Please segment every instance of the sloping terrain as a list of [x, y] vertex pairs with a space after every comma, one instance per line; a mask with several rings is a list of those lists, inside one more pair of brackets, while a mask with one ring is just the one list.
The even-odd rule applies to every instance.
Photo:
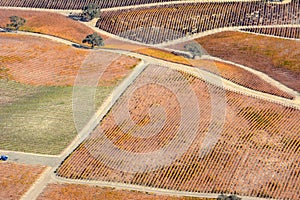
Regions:
[[126, 0], [122, 1], [116, 0], [67, 0], [54, 0], [50, 1], [46, 0], [21, 0], [17, 1], [13, 0], [0, 0], [0, 6], [21, 7], [41, 8], [54, 9], [66, 9], [71, 10], [82, 9], [83, 6], [85, 6], [90, 3], [96, 3], [102, 8], [119, 7], [124, 6], [137, 5], [151, 3], [166, 2], [171, 1], [173, 0]]
[[[81, 44], [82, 40], [89, 34], [95, 32], [90, 28], [69, 18], [66, 16], [51, 12], [37, 11], [29, 11], [9, 9], [0, 9], [0, 27], [5, 27], [9, 22], [9, 17], [16, 15], [22, 17], [26, 19], [26, 24], [19, 29], [21, 30], [51, 35]], [[101, 36], [105, 39], [107, 37]]]
[[244, 65], [260, 71], [266, 74], [285, 85], [299, 92], [300, 90], [300, 64], [299, 60], [300, 56], [300, 45], [299, 41], [288, 40], [257, 35], [237, 32], [223, 32], [196, 39], [196, 41], [207, 50], [209, 54], [218, 57]]
[[300, 180], [298, 175], [299, 167], [299, 128], [300, 110], [285, 106], [227, 91], [222, 90], [206, 83], [190, 75], [180, 73], [157, 66], [149, 66], [130, 88], [123, 95], [93, 133], [65, 160], [57, 171], [57, 175], [68, 179], [94, 180], [125, 183], [173, 190], [212, 193], [236, 193], [240, 195], [259, 197], [265, 197], [296, 200], [299, 193]]
[[154, 44], [165, 42], [194, 34], [210, 30], [226, 27], [270, 25], [297, 24], [299, 19], [299, 1], [293, 0], [288, 4], [274, 4], [264, 3], [260, 1], [240, 2], [232, 2], [196, 3], [158, 6], [149, 8], [143, 8], [124, 10], [118, 10], [102, 12], [100, 18], [97, 23], [97, 27], [113, 34], [143, 43]]
[[[87, 60], [91, 59], [94, 55], [85, 50], [75, 48], [46, 39], [35, 37], [0, 33], [0, 40], [2, 48], [0, 52], [1, 69], [0, 74], [2, 78], [0, 81], [1, 88], [0, 109], [0, 133], [1, 139], [0, 143], [1, 149], [49, 154], [59, 154], [72, 140], [77, 134], [74, 124], [72, 106], [73, 101], [72, 96], [74, 83], [80, 69], [87, 66]], [[95, 99], [96, 107], [100, 106], [116, 85], [127, 76], [139, 61], [137, 59], [125, 56], [121, 56], [117, 54], [100, 53], [96, 56], [112, 56], [112, 62], [108, 65], [101, 63], [94, 63], [91, 69], [90, 73], [96, 72], [103, 68], [103, 73], [98, 82]]]
[[0, 199], [13, 200], [18, 200], [30, 187], [36, 180], [43, 171], [45, 167], [34, 165], [36, 166], [13, 163], [5, 163], [0, 161], [0, 189], [1, 187], [0, 194]]
[[270, 35], [276, 36], [289, 38], [293, 38], [300, 39], [300, 28], [282, 27], [284, 28], [255, 28], [241, 29], [244, 31], [256, 33]]
[[212, 199], [203, 198], [181, 197], [165, 196], [134, 191], [124, 190], [120, 190], [112, 188], [106, 188], [87, 186], [83, 185], [67, 184], [50, 184], [40, 196], [37, 200], [59, 200], [63, 199], [68, 200], [72, 200], [76, 199], [81, 200], [83, 199], [88, 200], [102, 199], [109, 200], [164, 200], [214, 200]]

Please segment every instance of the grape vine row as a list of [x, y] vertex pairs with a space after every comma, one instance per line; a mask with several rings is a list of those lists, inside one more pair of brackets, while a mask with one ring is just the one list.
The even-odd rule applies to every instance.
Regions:
[[226, 27], [245, 26], [268, 25], [273, 25], [294, 24], [299, 23], [300, 13], [299, 1], [293, 0], [288, 4], [270, 4], [257, 1], [245, 2], [207, 3], [196, 3], [172, 5], [166, 5], [157, 7], [121, 10], [102, 12], [96, 26], [108, 32], [136, 41], [152, 44], [160, 43], [209, 30]]
[[[205, 193], [235, 193], [242, 195], [257, 197], [266, 197], [282, 199], [297, 199], [300, 189], [299, 168], [300, 138], [299, 125], [300, 113], [299, 109], [285, 106], [231, 92], [226, 91], [226, 119], [223, 127], [211, 121], [213, 105], [211, 103], [210, 87], [214, 87], [214, 91], [220, 94], [224, 91], [206, 83], [199, 79], [187, 74], [180, 76], [170, 76], [158, 66], [149, 66], [130, 87], [143, 83], [146, 78], [151, 79], [154, 83], [139, 88], [132, 93], [127, 90], [100, 124], [94, 131], [62, 164], [56, 171], [57, 175], [70, 179], [95, 180], [133, 184], [158, 188]], [[172, 139], [178, 138], [185, 142], [180, 133], [180, 123], [186, 123], [182, 121], [182, 109], [192, 102], [186, 102], [181, 106], [176, 94], [154, 82], [159, 81], [164, 81], [180, 87], [187, 79], [197, 97], [199, 105], [200, 117], [197, 121], [199, 125], [195, 139], [184, 154], [170, 165], [162, 166], [157, 161], [158, 169], [150, 171], [145, 165], [145, 170], [135, 173], [119, 170], [110, 166], [122, 166], [125, 162], [113, 150], [102, 154], [100, 150], [107, 143], [106, 138], [117, 148], [125, 152], [130, 152], [145, 155], [149, 152], [154, 152], [171, 143]], [[204, 139], [210, 127], [222, 130], [217, 142], [208, 152], [203, 153], [202, 148]], [[165, 115], [149, 113], [149, 109], [162, 105]], [[127, 111], [131, 114], [121, 122], [116, 119], [115, 113], [125, 116]], [[135, 134], [142, 130], [143, 135], [157, 133], [146, 137], [136, 137]], [[187, 95], [185, 90], [176, 90], [183, 95]], [[159, 123], [160, 118], [165, 118], [164, 124]], [[124, 105], [128, 105], [128, 110], [124, 111]], [[114, 158], [108, 164], [106, 160], [111, 158]], [[135, 123], [129, 127], [131, 120]], [[216, 100], [216, 105], [221, 100]], [[155, 125], [149, 128], [149, 124]]]

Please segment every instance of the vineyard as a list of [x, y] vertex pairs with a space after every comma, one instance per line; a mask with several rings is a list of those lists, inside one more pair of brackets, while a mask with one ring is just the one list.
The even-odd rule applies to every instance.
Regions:
[[19, 1], [11, 0], [0, 0], [0, 6], [19, 7], [41, 8], [52, 9], [66, 9], [71, 10], [82, 9], [83, 6], [85, 6], [90, 3], [96, 3], [102, 8], [118, 7], [125, 6], [136, 5], [152, 3], [164, 2], [173, 1], [171, 0], [127, 0], [123, 1], [113, 0], [79, 0], [75, 1], [71, 0], [54, 0], [50, 1], [46, 0], [17, 0]]
[[1, 176], [0, 186], [1, 190], [0, 191], [0, 199], [8, 199], [15, 200], [20, 199], [20, 198], [31, 186], [43, 171], [44, 167], [35, 165], [35, 166], [26, 165], [22, 164], [10, 163], [1, 163], [0, 161], [0, 178]]
[[[300, 51], [299, 47], [300, 31], [300, 0], [285, 0], [281, 2], [265, 0], [206, 0], [200, 1], [164, 0], [0, 0], [0, 199], [71, 200], [75, 199], [136, 200], [215, 200], [219, 194], [233, 194], [246, 199], [259, 198], [289, 200], [299, 200], [300, 194]], [[79, 13], [81, 9], [91, 3], [98, 4], [102, 12], [93, 21], [79, 20], [90, 13]], [[82, 43], [85, 37], [97, 31], [105, 43], [102, 47], [90, 48]], [[14, 26], [13, 15], [27, 20], [15, 32], [6, 26]], [[88, 44], [94, 47], [95, 38], [87, 38]]]
[[197, 67], [197, 68], [206, 70], [221, 76], [222, 77], [233, 82], [248, 88], [270, 94], [290, 99], [294, 99], [294, 96], [283, 91], [250, 72], [246, 70], [236, 66], [227, 64], [225, 63], [212, 61], [202, 60], [198, 60], [196, 61], [192, 60], [190, 61], [193, 67]]
[[[299, 127], [300, 111], [295, 108], [285, 106], [223, 90], [185, 73], [174, 71], [164, 67], [150, 65], [126, 91], [95, 130], [61, 165], [56, 172], [58, 176], [73, 179], [117, 182], [182, 191], [213, 193], [234, 193], [247, 196], [286, 199], [298, 199], [300, 190], [299, 167], [299, 148], [300, 136]], [[214, 119], [216, 113], [225, 117], [223, 126], [220, 118]], [[168, 164], [164, 164], [167, 159], [177, 158]], [[222, 105], [224, 100], [226, 104], [224, 108], [215, 105]], [[163, 157], [158, 153], [151, 153], [164, 151]], [[211, 135], [211, 129], [215, 134]], [[179, 147], [184, 149], [177, 151]], [[115, 147], [120, 150], [116, 152]]]
[[[74, 48], [42, 38], [36, 38], [36, 37], [12, 34], [7, 34], [1, 33], [0, 41], [2, 44], [2, 51], [0, 51], [0, 57], [2, 73], [2, 76], [15, 81], [26, 84], [35, 85], [62, 86], [72, 86], [74, 82], [79, 70], [85, 59], [91, 55], [87, 50]], [[109, 70], [104, 71], [98, 86], [112, 86], [119, 80], [123, 79], [139, 61], [135, 58], [124, 56], [116, 56], [119, 54], [113, 54], [117, 59], [110, 64]]]
[[[105, 188], [86, 186], [82, 185], [66, 184], [49, 184], [45, 190], [38, 198], [38, 200], [62, 200], [60, 199], [69, 200], [79, 199], [92, 200], [96, 199], [115, 200], [129, 200], [127, 199], [134, 200], [195, 200], [195, 198], [183, 197], [175, 197], [159, 195], [140, 192], [135, 191], [123, 190], [119, 190], [112, 188]], [[197, 198], [197, 200], [215, 200], [213, 199], [201, 198]]]
[[270, 35], [276, 36], [289, 38], [293, 38], [300, 39], [300, 28], [282, 27], [284, 28], [257, 28], [241, 29], [244, 31], [256, 33]]
[[[244, 65], [262, 72], [285, 85], [297, 91], [300, 91], [300, 67], [299, 46], [298, 42], [277, 38], [251, 34], [240, 32], [224, 32], [195, 39], [211, 55], [240, 64]], [[218, 47], [222, 46], [222, 48]]]
[[251, 2], [238, 2], [216, 3], [198, 3], [171, 5], [160, 6], [158, 7], [145, 8], [122, 10], [102, 12], [96, 26], [108, 32], [133, 40], [145, 43], [154, 44], [159, 43], [202, 32], [219, 28], [241, 26], [272, 25], [295, 24], [299, 23], [300, 10], [299, 7], [299, 1], [293, 0], [288, 4], [270, 4], [259, 1]]
[[[142, 54], [157, 58], [176, 63], [187, 65], [204, 70], [211, 72], [220, 76], [235, 83], [251, 89], [278, 96], [290, 99], [294, 99], [294, 95], [292, 95], [267, 82], [261, 78], [254, 74], [248, 71], [237, 66], [221, 62], [212, 61], [200, 59], [190, 59], [175, 55], [169, 52], [157, 49], [151, 48], [139, 48], [135, 47], [137, 48], [132, 48], [132, 51]], [[182, 44], [177, 44], [169, 48], [178, 48], [181, 50], [186, 43]], [[123, 47], [127, 48], [127, 46], [120, 45], [117, 47], [123, 49]]]
[[[47, 34], [51, 35], [68, 40], [81, 44], [81, 41], [89, 34], [93, 33], [92, 29], [69, 18], [65, 16], [56, 13], [37, 11], [28, 11], [8, 9], [0, 9], [0, 27], [5, 27], [9, 22], [9, 17], [15, 15], [20, 16], [26, 19], [26, 24], [19, 29], [25, 31]], [[104, 39], [107, 37], [103, 37]]]
[[[1, 33], [0, 36], [1, 49], [0, 54], [0, 82], [1, 88], [0, 111], [0, 119], [1, 139], [0, 143], [1, 149], [38, 153], [59, 154], [69, 143], [76, 135], [72, 112], [72, 95], [74, 82], [79, 70], [83, 63], [87, 64], [85, 58], [92, 58], [93, 54], [88, 54], [87, 50], [78, 49], [42, 38], [13, 34]], [[118, 57], [118, 54], [113, 54], [103, 53], [100, 57], [110, 56], [116, 59], [107, 66], [103, 65], [98, 62], [95, 66], [105, 69], [107, 67], [98, 83], [96, 103], [98, 107], [110, 93], [117, 84], [130, 73], [135, 65], [139, 62], [137, 59], [125, 56]], [[95, 67], [90, 73], [97, 71]], [[98, 59], [94, 59], [96, 63]]]

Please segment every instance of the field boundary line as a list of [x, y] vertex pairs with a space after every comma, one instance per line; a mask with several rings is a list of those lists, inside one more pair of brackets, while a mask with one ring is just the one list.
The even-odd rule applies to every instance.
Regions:
[[[211, 84], [236, 93], [252, 97], [258, 99], [264, 100], [282, 105], [287, 107], [291, 107], [295, 108], [300, 109], [300, 102], [269, 94], [261, 92], [242, 86], [211, 72], [190, 66], [178, 63], [171, 62], [163, 60], [149, 56], [144, 55], [133, 52], [124, 51], [124, 50], [101, 49], [110, 52], [116, 52], [135, 57], [145, 60], [149, 63], [156, 64], [163, 66], [179, 71], [185, 72]], [[219, 85], [213, 82], [214, 78], [222, 81], [222, 85]]]
[[[291, 24], [269, 25], [264, 25], [242, 26], [237, 26], [217, 28], [198, 33], [190, 35], [166, 42], [159, 43], [155, 44], [147, 44], [121, 37], [117, 35], [110, 33], [95, 26], [95, 24], [98, 19], [95, 19], [88, 22], [84, 22], [80, 21], [79, 22], [85, 25], [95, 31], [106, 36], [119, 40], [143, 46], [159, 48], [164, 50], [164, 47], [181, 43], [186, 42], [210, 35], [226, 31], [239, 31], [244, 32], [240, 29], [263, 28], [289, 28], [287, 27], [296, 28], [300, 28], [300, 24]], [[13, 9], [33, 11], [44, 11], [49, 12], [49, 11], [64, 15], [68, 15], [72, 10], [41, 9], [16, 7], [1, 7], [0, 5], [0, 9]], [[59, 39], [66, 41], [69, 41], [69, 45], [76, 43], [56, 36], [41, 33], [22, 31], [18, 32], [29, 33], [27, 34], [34, 33], [40, 35], [44, 35], [51, 36], [57, 38], [53, 40], [59, 41]], [[283, 39], [291, 40], [300, 41], [300, 39], [274, 36]], [[264, 36], [268, 37], [274, 35], [262, 34]], [[245, 31], [249, 34], [250, 32]], [[66, 43], [67, 42], [61, 42]], [[79, 10], [74, 10], [77, 11]], [[53, 38], [48, 38], [51, 39]]]
[[28, 156], [35, 156], [42, 157], [55, 158], [59, 158], [59, 155], [44, 154], [34, 153], [26, 152], [16, 151], [4, 150], [0, 149], [0, 153], [1, 152], [5, 154], [16, 154]]
[[[300, 106], [299, 102], [270, 94], [265, 93], [258, 91], [250, 89], [232, 82], [232, 81], [223, 78], [217, 75], [207, 71], [182, 65], [183, 66], [170, 65], [169, 64], [170, 68], [180, 71], [183, 71], [200, 79], [217, 87], [240, 94], [258, 99], [264, 100], [278, 104], [282, 105], [286, 107], [292, 107], [300, 110]], [[219, 79], [222, 81], [222, 85], [219, 85], [213, 82], [213, 80]]]
[[[179, 71], [183, 68], [188, 68], [187, 73], [191, 72], [192, 74], [196, 71], [193, 70], [199, 70], [203, 74], [207, 74], [209, 77], [216, 76], [222, 80], [222, 81], [227, 83], [225, 89], [242, 94], [249, 96], [253, 95], [252, 96], [260, 99], [264, 99], [275, 103], [277, 102], [285, 106], [297, 107], [298, 109], [300, 106], [300, 101], [298, 100], [293, 102], [287, 99], [280, 97], [274, 95], [268, 94], [247, 88], [232, 82], [217, 75], [207, 71], [193, 68], [193, 67], [182, 64], [172, 62], [163, 60], [149, 56], [142, 55], [138, 53], [123, 50], [109, 49], [103, 49], [103, 48], [100, 50], [116, 53], [133, 56], [134, 57], [139, 58], [145, 61], [149, 60], [148, 61], [168, 66], [172, 66], [170, 65], [176, 66], [178, 66], [173, 69], [178, 69]], [[77, 43], [70, 42], [67, 40], [62, 39], [54, 36], [50, 36], [45, 34], [29, 33], [29, 35], [36, 36], [36, 35], [50, 39], [59, 42], [69, 45], [75, 44]], [[199, 78], [203, 80], [203, 79], [204, 78], [196, 76]], [[21, 32], [22, 35], [25, 32]]]
[[63, 150], [63, 152], [59, 155], [62, 160], [60, 161], [62, 161], [80, 145], [83, 141], [97, 126], [102, 119], [107, 114], [114, 104], [119, 98], [134, 81], [144, 70], [148, 65], [143, 59], [133, 70], [113, 91], [105, 100], [101, 105], [100, 107], [90, 120], [85, 126], [80, 133], [78, 133], [74, 140], [71, 143], [67, 148]]
[[36, 181], [35, 181], [27, 191], [20, 199], [23, 200], [32, 200], [37, 199], [37, 198], [42, 192], [47, 185], [51, 179], [51, 176], [53, 168], [49, 167], [48, 166]]
[[290, 94], [296, 97], [300, 97], [300, 94], [296, 91], [288, 87], [264, 73], [255, 69], [230, 61], [220, 58], [208, 55], [203, 55], [201, 58], [209, 60], [218, 61], [229, 64], [233, 65], [246, 70], [256, 75], [260, 78], [276, 87], [281, 90]]
[[[167, 42], [164, 42], [153, 45], [153, 46], [158, 47], [163, 47], [171, 45], [178, 44], [184, 42], [186, 42], [210, 35], [211, 35], [222, 32], [229, 31], [239, 31], [240, 29], [255, 28], [299, 28], [300, 26], [300, 24], [283, 24], [281, 25], [265, 25], [245, 26], [238, 26], [226, 27], [218, 28], [194, 34], [184, 37], [179, 38], [174, 40], [171, 40]], [[292, 38], [288, 38], [290, 40], [293, 40], [300, 41], [300, 39]], [[286, 38], [284, 38], [282, 39], [288, 39]]]
[[[136, 5], [122, 6], [107, 8], [102, 8], [101, 11], [112, 11], [125, 10], [132, 9], [145, 8], [149, 8], [159, 6], [172, 5], [185, 4], [206, 3], [221, 3], [242, 2], [252, 2], [261, 1], [259, 0], [182, 0], [180, 1], [176, 0], [178, 1], [161, 2], [153, 3], [149, 3]], [[76, 13], [81, 12], [81, 9], [54, 9], [40, 8], [24, 7], [20, 7], [0, 6], [0, 9], [9, 9], [24, 10], [43, 11], [54, 12], [63, 14], [72, 13]], [[282, 2], [268, 2], [271, 4], [286, 4], [291, 3], [291, 0], [285, 0]]]
[[[300, 37], [299, 39], [297, 38], [292, 38], [280, 36], [273, 35], [269, 34], [259, 33], [248, 31], [240, 29], [239, 28], [238, 32], [246, 33], [255, 35], [269, 37], [281, 39], [291, 40], [300, 41]], [[300, 29], [300, 24], [299, 27]], [[282, 28], [284, 28], [283, 26]], [[298, 28], [297, 26], [296, 28]]]
[[[146, 192], [151, 193], [162, 195], [174, 196], [183, 197], [189, 197], [208, 198], [216, 198], [221, 194], [219, 193], [209, 193], [191, 192], [181, 191], [166, 189], [138, 185], [130, 184], [115, 182], [97, 181], [89, 180], [69, 179], [57, 176], [58, 175], [53, 174], [52, 176], [52, 180], [57, 182], [58, 183], [75, 184], [79, 184], [93, 186], [107, 187], [119, 189], [139, 191], [146, 193]], [[238, 195], [240, 198], [241, 196], [243, 200], [266, 200], [267, 198], [261, 198], [256, 197], [242, 196]], [[267, 199], [269, 200], [273, 200], [269, 198]]]
[[12, 151], [0, 150], [0, 152], [8, 156], [9, 160], [10, 161], [18, 163], [33, 165], [38, 165], [49, 166], [53, 167], [54, 166], [59, 162], [60, 158], [58, 155], [35, 154], [33, 153], [20, 152]]
[[[182, 0], [180, 1], [176, 0], [178, 1], [161, 2], [153, 3], [149, 3], [136, 5], [122, 6], [107, 8], [102, 8], [101, 11], [111, 11], [124, 10], [142, 8], [154, 7], [158, 6], [171, 5], [183, 4], [190, 3], [188, 4], [199, 3], [211, 3], [218, 2], [222, 3], [239, 2], [251, 2], [260, 1], [258, 0]], [[40, 8], [26, 7], [0, 6], [0, 9], [7, 9], [26, 10], [42, 11], [55, 12], [66, 13], [75, 12], [79, 12], [82, 10], [80, 9], [54, 9]], [[285, 0], [286, 2], [281, 4], [286, 4], [291, 2], [291, 0]]]

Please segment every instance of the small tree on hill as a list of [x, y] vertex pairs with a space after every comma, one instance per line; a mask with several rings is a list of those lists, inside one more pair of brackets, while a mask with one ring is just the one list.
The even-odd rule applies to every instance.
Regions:
[[82, 42], [85, 43], [91, 44], [91, 47], [94, 48], [96, 46], [103, 46], [104, 44], [104, 42], [101, 36], [95, 32], [94, 33], [87, 36], [86, 37]]
[[100, 8], [97, 4], [91, 3], [92, 4], [88, 4], [88, 5], [83, 7], [82, 10], [82, 18], [87, 21], [89, 21], [95, 18], [101, 17], [100, 16]]
[[200, 46], [201, 45], [199, 45], [195, 43], [189, 43], [185, 45], [184, 48], [192, 54], [193, 58], [197, 57], [195, 56], [201, 57], [201, 54], [202, 56], [204, 52], [203, 51]]
[[235, 195], [231, 195], [227, 196], [227, 195], [222, 194], [218, 196], [217, 199], [218, 200], [241, 200], [241, 198]]
[[8, 24], [7, 24], [6, 28], [12, 30], [16, 30], [16, 31], [22, 26], [26, 23], [26, 19], [25, 19], [21, 17], [15, 16], [10, 16], [12, 17], [8, 17], [10, 18], [10, 22], [12, 23]]

